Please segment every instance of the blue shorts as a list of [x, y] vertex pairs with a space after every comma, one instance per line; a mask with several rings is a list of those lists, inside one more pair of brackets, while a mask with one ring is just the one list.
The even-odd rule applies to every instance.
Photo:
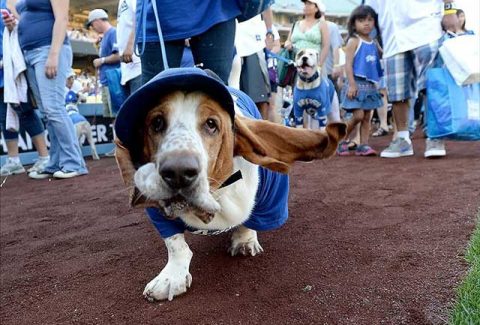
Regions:
[[384, 59], [385, 67], [385, 74], [387, 83], [388, 99], [391, 102], [403, 101], [412, 97], [418, 92], [426, 88], [425, 83], [427, 69], [432, 66], [437, 55], [439, 46], [438, 40], [431, 43], [406, 52], [400, 53], [388, 58]]

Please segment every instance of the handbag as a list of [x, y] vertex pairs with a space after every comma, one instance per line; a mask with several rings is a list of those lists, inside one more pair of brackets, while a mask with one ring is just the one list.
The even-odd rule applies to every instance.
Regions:
[[449, 70], [458, 85], [465, 85], [480, 82], [480, 38], [476, 35], [464, 35], [446, 39], [445, 39], [442, 45], [439, 49], [439, 51], [444, 63]]
[[238, 21], [241, 22], [248, 20], [260, 14], [270, 7], [274, 2], [274, 0], [236, 0], [241, 10], [241, 14], [237, 18]]
[[294, 60], [296, 54], [294, 50], [289, 50], [284, 48], [278, 53], [279, 59], [277, 65], [278, 80], [278, 84], [280, 87], [293, 86], [294, 84], [297, 71]]
[[126, 92], [124, 88], [121, 84], [121, 68], [114, 68], [105, 70], [106, 78], [107, 78], [108, 90], [109, 90], [112, 107], [112, 112], [117, 113], [123, 103], [128, 97]]
[[427, 98], [427, 136], [430, 138], [441, 138], [453, 140], [458, 140], [471, 141], [480, 140], [480, 83], [475, 83], [463, 86], [457, 84], [447, 68], [442, 67], [429, 69], [426, 74], [427, 78], [426, 82]]

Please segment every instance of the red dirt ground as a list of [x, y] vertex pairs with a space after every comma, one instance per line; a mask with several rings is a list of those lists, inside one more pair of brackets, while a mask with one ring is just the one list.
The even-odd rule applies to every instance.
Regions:
[[[258, 234], [265, 253], [255, 257], [230, 257], [227, 253], [229, 235], [213, 237], [186, 235], [194, 255], [191, 266], [193, 285], [186, 294], [169, 302], [148, 303], [142, 296], [143, 287], [162, 269], [166, 259], [166, 251], [161, 239], [142, 212], [127, 207], [127, 193], [122, 184], [114, 159], [110, 158], [88, 162], [91, 174], [69, 180], [29, 180], [26, 175], [8, 177], [1, 191], [1, 324], [306, 324], [440, 324], [445, 322], [449, 308], [455, 295], [454, 290], [467, 270], [462, 259], [480, 203], [480, 143], [448, 143], [449, 155], [443, 160], [424, 160], [423, 155], [423, 139], [415, 139], [415, 157], [390, 160], [378, 158], [338, 157], [309, 164], [297, 163], [292, 172], [289, 222], [279, 230]], [[374, 147], [382, 149], [388, 138], [371, 140]]]

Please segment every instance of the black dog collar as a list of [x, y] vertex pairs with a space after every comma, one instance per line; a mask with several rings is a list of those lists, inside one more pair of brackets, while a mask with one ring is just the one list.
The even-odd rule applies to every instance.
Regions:
[[227, 187], [228, 186], [243, 178], [240, 170], [237, 171], [231, 175], [223, 182], [219, 188]]
[[317, 79], [319, 76], [319, 74], [317, 70], [311, 77], [307, 78], [303, 76], [300, 74], [299, 73], [299, 78], [303, 81], [307, 83], [310, 83]]

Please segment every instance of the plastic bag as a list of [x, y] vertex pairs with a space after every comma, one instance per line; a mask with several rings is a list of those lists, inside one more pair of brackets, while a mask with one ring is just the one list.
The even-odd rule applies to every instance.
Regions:
[[431, 138], [442, 138], [454, 140], [462, 140], [471, 141], [480, 140], [480, 83], [476, 83], [463, 86], [458, 86], [447, 68], [434, 68], [427, 71], [427, 135]]

